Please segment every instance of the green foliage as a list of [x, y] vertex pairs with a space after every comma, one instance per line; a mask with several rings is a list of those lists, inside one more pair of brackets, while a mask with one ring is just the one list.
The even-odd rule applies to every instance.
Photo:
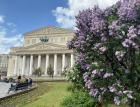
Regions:
[[42, 68], [36, 68], [33, 73], [33, 75], [38, 76], [38, 77], [42, 75], [43, 73], [41, 69]]
[[66, 97], [62, 103], [62, 106], [65, 107], [97, 107], [97, 105], [95, 101], [92, 97], [88, 96], [90, 95], [85, 92], [83, 92], [79, 91], [81, 92], [76, 92], [74, 93], [70, 96]]
[[63, 72], [61, 73], [61, 77], [62, 76], [66, 77], [68, 71], [67, 67], [65, 67]]
[[49, 65], [49, 67], [47, 69], [47, 74], [51, 77], [52, 77], [53, 79], [54, 71], [51, 65]]
[[80, 78], [84, 76], [83, 75], [81, 71], [78, 69], [80, 69], [80, 65], [75, 65], [73, 68], [68, 71], [67, 72], [66, 77], [67, 75], [68, 80], [72, 82], [75, 89], [82, 89], [83, 85], [84, 85], [83, 78]]

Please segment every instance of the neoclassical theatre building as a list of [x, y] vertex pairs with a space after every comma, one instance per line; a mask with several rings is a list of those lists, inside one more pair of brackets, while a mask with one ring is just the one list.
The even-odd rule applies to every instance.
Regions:
[[49, 27], [46, 27], [31, 31], [24, 34], [24, 40], [23, 47], [14, 47], [10, 49], [10, 54], [8, 66], [8, 71], [7, 76], [12, 76], [21, 75], [32, 76], [33, 72], [36, 68], [41, 68], [41, 69], [44, 73], [44, 75], [47, 75], [47, 67], [51, 65], [54, 71], [54, 76], [60, 76], [63, 71], [65, 67], [69, 68], [73, 66], [74, 62], [74, 57], [73, 50], [69, 50], [66, 45], [67, 41], [72, 39], [74, 35], [73, 31], [68, 29], [58, 28], [60, 27], [47, 26]]

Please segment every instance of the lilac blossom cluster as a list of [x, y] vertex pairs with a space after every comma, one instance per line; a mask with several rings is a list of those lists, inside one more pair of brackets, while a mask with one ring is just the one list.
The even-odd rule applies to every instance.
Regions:
[[[134, 61], [134, 63], [132, 61], [134, 55], [139, 55], [136, 53], [140, 53], [140, 23], [135, 23], [138, 21], [137, 16], [138, 18], [137, 8], [140, 4], [139, 0], [123, 0], [118, 2], [114, 6], [110, 7], [105, 10], [101, 10], [96, 6], [95, 8], [82, 11], [79, 14], [76, 18], [77, 29], [75, 33], [76, 35], [72, 40], [67, 43], [69, 49], [74, 49], [78, 54], [76, 61], [76, 64], [80, 65], [80, 70], [84, 71], [83, 77], [85, 85], [85, 87], [89, 92], [89, 94], [97, 99], [97, 101], [102, 102], [104, 99], [104, 95], [111, 94], [114, 99], [114, 103], [118, 105], [123, 102], [126, 103], [130, 100], [134, 100], [136, 98], [133, 94], [133, 90], [137, 87], [139, 83], [138, 81], [140, 78], [137, 78], [137, 73], [133, 72], [135, 79], [134, 81], [138, 83], [131, 87], [125, 86], [129, 83], [125, 83], [124, 79], [128, 79], [128, 81], [133, 80], [127, 75], [130, 74], [132, 70], [134, 64], [138, 62], [139, 61]], [[128, 50], [134, 50], [133, 55], [129, 56], [130, 54]], [[94, 66], [93, 62], [97, 62], [98, 66]], [[112, 18], [113, 15], [115, 15], [114, 20]], [[101, 84], [105, 82], [105, 85]], [[110, 20], [112, 21], [107, 21]]]
[[118, 15], [120, 19], [120, 20], [125, 21], [136, 21], [137, 13], [137, 12], [135, 8], [135, 2], [132, 0], [123, 0], [119, 9], [118, 10]]
[[139, 46], [136, 42], [135, 44], [135, 38], [139, 37], [138, 36], [138, 32], [136, 28], [133, 27], [135, 26], [130, 26], [129, 31], [128, 29], [127, 37], [122, 43], [123, 46], [127, 48], [131, 47], [137, 49], [139, 48]]
[[120, 62], [123, 58], [125, 54], [125, 52], [123, 51], [117, 51], [116, 50], [115, 55]]
[[96, 86], [98, 85], [95, 83], [93, 78], [97, 77], [101, 77], [101, 76], [105, 79], [107, 78], [111, 80], [110, 76], [111, 77], [113, 77], [113, 73], [102, 73], [104, 74], [100, 73], [104, 71], [102, 69], [100, 70], [94, 70], [93, 69], [92, 74], [90, 74], [86, 72], [83, 75], [84, 80], [85, 84], [85, 86], [89, 91], [89, 95], [90, 95], [97, 99], [97, 101], [102, 102], [102, 97], [100, 96], [102, 96], [106, 93], [113, 93], [115, 94], [114, 99], [114, 103], [118, 105], [122, 102], [121, 101], [120, 97], [124, 96], [123, 101], [123, 103], [126, 103], [130, 100], [128, 99], [133, 99], [133, 92], [129, 90], [122, 89], [121, 91], [117, 89], [123, 86], [120, 85], [120, 82], [117, 82], [114, 84], [111, 85], [113, 86], [103, 87], [100, 88]]

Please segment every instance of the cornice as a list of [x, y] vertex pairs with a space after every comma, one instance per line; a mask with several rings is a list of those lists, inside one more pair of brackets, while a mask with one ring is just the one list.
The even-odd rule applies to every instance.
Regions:
[[37, 54], [56, 54], [54, 53], [58, 54], [69, 53], [73, 53], [73, 50], [65, 49], [66, 50], [62, 49], [58, 49], [60, 50], [30, 50], [26, 51], [28, 50], [24, 51], [11, 52], [10, 55], [24, 55]]

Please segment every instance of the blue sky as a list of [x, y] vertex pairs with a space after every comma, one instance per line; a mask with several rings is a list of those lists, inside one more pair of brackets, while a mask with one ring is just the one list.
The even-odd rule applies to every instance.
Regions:
[[10, 23], [14, 23], [18, 29], [19, 30], [15, 33], [23, 33], [31, 30], [34, 29], [44, 26], [53, 25], [58, 26], [58, 24], [55, 19], [55, 17], [52, 13], [52, 10], [55, 10], [58, 6], [65, 7], [67, 6], [67, 4], [66, 0], [0, 0], [0, 14], [4, 16], [5, 17], [5, 21]]
[[99, 5], [100, 8], [105, 8], [115, 3], [118, 0], [0, 0], [0, 54], [5, 53], [9, 53], [11, 47], [18, 47], [23, 45], [23, 33], [37, 29], [41, 27], [52, 25], [50, 26], [57, 26], [65, 28], [74, 28], [75, 24], [75, 17], [78, 13], [81, 10], [89, 8], [93, 8], [95, 5]]

